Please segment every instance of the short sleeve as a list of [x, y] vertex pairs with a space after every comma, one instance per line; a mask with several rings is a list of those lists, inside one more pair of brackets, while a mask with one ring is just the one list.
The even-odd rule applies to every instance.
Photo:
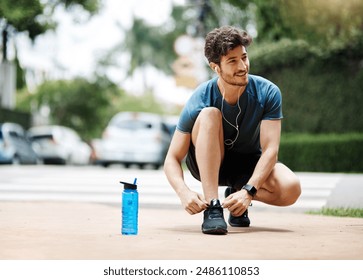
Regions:
[[280, 90], [276, 85], [273, 84], [269, 86], [268, 91], [266, 97], [264, 108], [264, 112], [262, 118], [264, 120], [268, 120], [281, 119], [283, 118], [282, 109], [282, 96]]
[[189, 104], [186, 104], [181, 113], [179, 119], [177, 126], [177, 130], [178, 130], [184, 133], [191, 133], [195, 120], [193, 120], [189, 112], [189, 108], [187, 105]]

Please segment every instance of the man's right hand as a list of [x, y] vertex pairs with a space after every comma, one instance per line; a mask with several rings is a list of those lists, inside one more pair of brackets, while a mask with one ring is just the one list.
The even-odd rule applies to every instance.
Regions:
[[180, 194], [180, 199], [182, 204], [184, 208], [189, 214], [193, 215], [199, 213], [204, 210], [208, 207], [208, 203], [202, 195], [190, 190], [187, 190]]

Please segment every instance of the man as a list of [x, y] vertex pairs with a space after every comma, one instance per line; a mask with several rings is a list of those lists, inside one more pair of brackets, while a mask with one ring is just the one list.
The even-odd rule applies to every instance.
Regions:
[[[178, 195], [186, 211], [192, 215], [204, 211], [204, 219], [201, 232], [208, 234], [227, 234], [227, 228], [222, 209], [227, 208], [230, 212], [228, 221], [231, 226], [246, 227], [250, 225], [247, 210], [252, 200], [261, 201], [268, 204], [279, 206], [287, 206], [293, 204], [298, 198], [301, 192], [299, 180], [289, 168], [277, 161], [281, 129], [282, 110], [281, 94], [279, 88], [271, 82], [261, 77], [248, 74], [250, 65], [247, 53], [247, 48], [253, 40], [246, 32], [229, 26], [212, 30], [206, 37], [205, 54], [211, 68], [218, 76], [200, 85], [195, 91], [183, 109], [164, 164], [165, 173], [171, 185]], [[196, 193], [187, 186], [183, 178], [182, 162], [185, 157], [187, 165], [192, 175], [202, 183], [203, 195]], [[218, 200], [218, 186], [228, 186], [223, 203]]]

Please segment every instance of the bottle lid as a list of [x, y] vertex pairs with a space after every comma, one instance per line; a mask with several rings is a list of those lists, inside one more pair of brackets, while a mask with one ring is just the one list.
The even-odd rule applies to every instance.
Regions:
[[121, 184], [124, 184], [124, 189], [131, 189], [135, 190], [137, 189], [137, 185], [135, 184], [124, 182], [120, 181]]

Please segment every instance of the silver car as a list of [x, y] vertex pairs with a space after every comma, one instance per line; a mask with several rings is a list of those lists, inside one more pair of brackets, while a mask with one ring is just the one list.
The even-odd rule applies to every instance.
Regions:
[[113, 117], [104, 131], [102, 139], [94, 140], [92, 144], [94, 149], [96, 163], [100, 164], [106, 167], [113, 163], [119, 163], [123, 164], [127, 167], [133, 164], [138, 164], [141, 168], [146, 165], [150, 165], [157, 169], [163, 164], [171, 140], [171, 136], [167, 126], [161, 116], [156, 114], [139, 112], [120, 112]]
[[7, 122], [5, 123], [0, 123], [0, 163], [15, 164], [37, 164], [38, 160], [37, 156], [31, 146], [30, 142], [27, 138], [24, 130], [22, 126], [18, 124], [14, 123]]
[[28, 135], [32, 142], [32, 145], [39, 158], [45, 163], [71, 164], [78, 165], [90, 164], [91, 151], [91, 147], [81, 139], [77, 132], [67, 127], [55, 125], [50, 125], [48, 126], [39, 126], [33, 127], [28, 130]]

